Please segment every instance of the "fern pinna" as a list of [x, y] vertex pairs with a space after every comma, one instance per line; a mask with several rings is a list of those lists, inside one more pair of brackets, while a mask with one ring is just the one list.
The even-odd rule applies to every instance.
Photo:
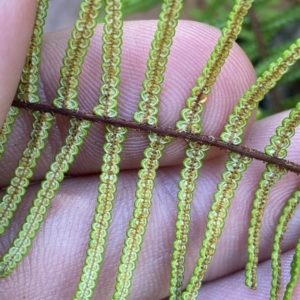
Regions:
[[[120, 82], [123, 27], [121, 0], [84, 0], [80, 7], [79, 17], [75, 24], [63, 61], [58, 89], [52, 107], [39, 105], [38, 80], [42, 36], [48, 1], [39, 0], [32, 37], [20, 82], [16, 101], [9, 112], [0, 134], [0, 156], [4, 153], [6, 144], [21, 107], [32, 110], [33, 121], [30, 139], [22, 154], [10, 183], [6, 188], [0, 204], [0, 234], [4, 233], [27, 190], [56, 115], [62, 113], [69, 115], [70, 121], [69, 132], [64, 145], [51, 164], [33, 201], [26, 219], [12, 245], [0, 259], [0, 277], [7, 277], [25, 257], [41, 225], [67, 171], [77, 155], [94, 119], [105, 123], [105, 139], [98, 191], [97, 203], [91, 227], [83, 269], [73, 299], [92, 299], [105, 254], [105, 249], [109, 236], [115, 197], [117, 192], [121, 156], [127, 132], [131, 128], [148, 131], [148, 142], [138, 175], [133, 214], [128, 227], [116, 276], [115, 290], [111, 299], [125, 299], [129, 297], [136, 267], [150, 215], [157, 168], [166, 146], [172, 142], [174, 137], [183, 137], [187, 145], [178, 187], [178, 209], [171, 265], [169, 299], [196, 299], [204, 277], [217, 248], [230, 204], [244, 172], [256, 156], [240, 146], [243, 141], [244, 130], [260, 101], [264, 96], [300, 57], [300, 39], [296, 40], [257, 80], [243, 95], [231, 113], [218, 140], [212, 138], [197, 140], [202, 134], [202, 114], [218, 76], [240, 31], [244, 17], [252, 5], [253, 0], [237, 0], [218, 41], [191, 91], [174, 129], [160, 128], [158, 124], [159, 106], [166, 68], [183, 1], [179, 0], [165, 0], [151, 47], [144, 80], [141, 84], [140, 100], [132, 121], [123, 121], [118, 118], [119, 88]], [[260, 232], [264, 211], [271, 189], [278, 180], [291, 169], [291, 164], [283, 160], [300, 121], [299, 105], [297, 105], [277, 129], [261, 157], [268, 162], [255, 195], [249, 228], [248, 251], [249, 260], [246, 266], [246, 284], [254, 290], [257, 285], [257, 270]], [[187, 286], [184, 286], [185, 265], [193, 200], [196, 183], [206, 152], [214, 145], [231, 150], [225, 163], [225, 169], [217, 186], [207, 219], [206, 229], [195, 268]], [[102, 40], [102, 70], [99, 101], [94, 105], [92, 117], [78, 110], [78, 90], [82, 69], [102, 6], [105, 12]], [[271, 299], [279, 299], [281, 270], [281, 247], [283, 236], [299, 202], [299, 190], [296, 190], [283, 209], [276, 228], [272, 257], [272, 278]], [[290, 300], [299, 275], [300, 244], [298, 241], [291, 267], [291, 278], [286, 288], [284, 298]], [[299, 166], [293, 164], [294, 170], [299, 173]]]

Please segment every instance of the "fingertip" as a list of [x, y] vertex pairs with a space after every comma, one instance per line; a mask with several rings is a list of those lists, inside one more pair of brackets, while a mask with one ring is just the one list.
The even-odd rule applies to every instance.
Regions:
[[26, 0], [22, 1], [0, 1], [0, 22], [1, 34], [0, 57], [1, 57], [0, 66], [0, 127], [2, 127], [5, 117], [12, 102], [17, 88], [30, 40], [34, 20], [36, 1], [34, 0]]

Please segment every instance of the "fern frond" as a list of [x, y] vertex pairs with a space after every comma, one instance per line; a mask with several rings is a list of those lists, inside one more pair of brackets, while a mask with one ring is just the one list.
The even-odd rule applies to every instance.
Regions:
[[[42, 182], [41, 187], [36, 196], [20, 232], [18, 233], [18, 237], [14, 240], [13, 245], [3, 257], [0, 262], [0, 277], [6, 277], [14, 270], [27, 252], [43, 220], [49, 206], [64, 177], [64, 173], [69, 169], [69, 165], [73, 162], [74, 158], [77, 154], [84, 139], [87, 134], [87, 130], [91, 125], [91, 121], [79, 120], [74, 118], [70, 120], [71, 126], [69, 130], [69, 134], [66, 139], [66, 143], [56, 157], [45, 177], [46, 179]], [[85, 0], [81, 5], [79, 16], [79, 20], [75, 22], [75, 27], [72, 33], [72, 37], [69, 41], [69, 46], [66, 51], [66, 55], [63, 60], [64, 65], [61, 69], [60, 86], [57, 91], [58, 96], [54, 101], [53, 106], [73, 109], [78, 107], [77, 98], [78, 77], [81, 72], [81, 65], [83, 64], [90, 38], [92, 37], [101, 5], [101, 0]]]
[[78, 104], [77, 100], [78, 92], [79, 76], [82, 71], [81, 66], [83, 65], [87, 50], [90, 44], [90, 39], [93, 35], [96, 24], [95, 19], [99, 16], [99, 11], [102, 5], [102, 0], [84, 0], [81, 4], [79, 14], [79, 19], [75, 22], [75, 27], [71, 33], [72, 37], [69, 39], [65, 57], [63, 59], [63, 65], [60, 71], [61, 76], [60, 79], [60, 86], [57, 91], [57, 95], [53, 101], [53, 105], [58, 108], [66, 108], [71, 110], [78, 109]]
[[45, 19], [47, 15], [48, 4], [48, 0], [38, 0], [35, 21], [33, 31], [31, 38], [29, 49], [26, 58], [25, 63], [21, 77], [19, 87], [18, 99], [25, 102], [36, 103], [40, 101], [38, 94], [38, 77], [40, 61], [40, 57], [43, 31], [43, 27], [45, 23]]
[[[281, 44], [280, 45], [270, 49], [270, 51], [268, 48], [268, 57], [267, 57], [258, 63], [257, 64], [255, 67], [256, 74], [260, 77], [263, 73], [269, 66], [272, 62], [276, 61], [285, 50], [288, 49], [293, 42], [295, 40], [288, 40], [288, 41]], [[286, 73], [284, 77], [282, 77], [279, 83], [282, 84], [285, 80], [286, 82], [286, 78], [290, 76], [290, 72], [291, 73], [293, 68], [290, 69], [288, 73]]]
[[202, 281], [212, 257], [214, 255], [218, 241], [225, 223], [225, 219], [227, 215], [227, 211], [230, 205], [230, 201], [234, 195], [234, 190], [237, 188], [238, 184], [242, 177], [242, 173], [246, 170], [248, 165], [251, 161], [251, 159], [234, 153], [229, 153], [229, 160], [225, 163], [226, 170], [222, 175], [222, 181], [218, 185], [218, 190], [214, 196], [214, 201], [209, 212], [208, 217], [207, 228], [205, 234], [204, 240], [202, 243], [202, 247], [200, 251], [200, 256], [197, 262], [197, 265], [190, 280], [185, 292], [184, 291], [182, 299], [197, 299], [198, 291], [201, 286]]
[[283, 299], [284, 300], [289, 300], [291, 299], [294, 288], [295, 287], [299, 277], [300, 273], [300, 238], [296, 246], [295, 253], [293, 257], [293, 259], [291, 263], [291, 277], [289, 283], [287, 284]]
[[[181, 120], [176, 123], [176, 127], [178, 131], [185, 131], [198, 134], [201, 132], [201, 113], [203, 110], [203, 105], [206, 101], [211, 88], [220, 72], [223, 65], [235, 40], [240, 32], [243, 19], [248, 10], [251, 6], [252, 1], [237, 1], [230, 16], [226, 26], [222, 31], [222, 35], [203, 70], [203, 74], [197, 79], [197, 84], [192, 90], [191, 97], [187, 99], [185, 108], [181, 111]], [[210, 147], [206, 145], [201, 145], [194, 142], [190, 142], [186, 151], [186, 158], [184, 161], [184, 168], [181, 172], [181, 179], [179, 183], [178, 201], [178, 211], [176, 225], [176, 236], [174, 244], [174, 251], [172, 257], [171, 268], [170, 299], [176, 299], [181, 296], [181, 292], [184, 273], [184, 265], [190, 220], [190, 206], [193, 199], [193, 193], [195, 186], [195, 181], [199, 175], [199, 170], [206, 152]], [[186, 299], [191, 296], [185, 294]]]
[[[222, 175], [222, 180], [218, 185], [218, 190], [214, 197], [214, 202], [209, 213], [208, 218], [207, 229], [200, 253], [200, 256], [197, 262], [197, 266], [194, 270], [194, 274], [191, 279], [186, 291], [183, 295], [187, 299], [194, 299], [197, 295], [202, 280], [207, 268], [206, 267], [210, 261], [216, 249], [216, 245], [221, 232], [230, 202], [234, 195], [234, 190], [237, 188], [239, 180], [243, 177], [236, 174], [236, 170], [246, 170], [247, 166], [253, 160], [249, 158], [243, 158], [240, 154], [230, 153], [229, 160], [225, 163], [226, 169]], [[269, 70], [264, 73], [249, 90], [245, 92], [244, 96], [239, 100], [238, 105], [234, 108], [233, 113], [229, 116], [228, 121], [224, 128], [224, 132], [220, 136], [222, 141], [237, 145], [241, 143], [244, 129], [247, 123], [258, 103], [262, 98], [288, 70], [290, 66], [300, 58], [300, 38], [289, 48], [277, 62], [270, 65]], [[219, 225], [218, 230], [211, 224]], [[236, 182], [231, 183], [232, 179]]]
[[189, 142], [186, 151], [186, 157], [183, 163], [184, 167], [181, 173], [181, 179], [178, 184], [180, 189], [177, 195], [178, 199], [178, 210], [176, 224], [175, 240], [173, 246], [174, 250], [173, 250], [171, 266], [171, 277], [169, 293], [170, 295], [170, 300], [179, 299], [181, 295], [182, 285], [184, 278], [184, 266], [187, 243], [188, 243], [188, 235], [190, 227], [190, 220], [191, 204], [193, 200], [194, 192], [196, 186], [195, 182], [199, 175], [199, 171], [206, 153], [211, 148], [207, 145], [193, 142]]
[[171, 138], [167, 136], [160, 136], [156, 134], [149, 134], [148, 138], [150, 142], [148, 147], [144, 153], [144, 157], [141, 163], [141, 169], [138, 174], [139, 179], [137, 184], [136, 197], [134, 204], [135, 209], [134, 210], [133, 217], [129, 223], [129, 228], [126, 233], [125, 245], [122, 251], [121, 262], [118, 268], [119, 272], [117, 278], [117, 283], [113, 299], [126, 299], [129, 294], [132, 279], [136, 264], [143, 240], [143, 237], [145, 233], [152, 202], [152, 191], [154, 187], [154, 180], [156, 176], [156, 170], [159, 165], [159, 160], [165, 147], [171, 140]]
[[27, 145], [26, 149], [23, 151], [22, 158], [19, 160], [18, 165], [14, 172], [15, 176], [11, 179], [10, 184], [7, 188], [0, 204], [0, 234], [3, 234], [23, 197], [30, 182], [30, 179], [33, 175], [33, 170], [37, 163], [37, 160], [40, 156], [41, 152], [45, 145], [45, 141], [48, 136], [48, 132], [51, 127], [54, 116], [50, 113], [44, 113], [35, 111], [33, 114], [34, 119], [33, 130], [31, 134], [31, 138]]
[[241, 143], [244, 129], [247, 124], [252, 112], [257, 106], [258, 103], [269, 90], [274, 87], [274, 86], [295, 62], [300, 59], [300, 39], [298, 39], [283, 54], [276, 62], [271, 64], [266, 72], [264, 72], [262, 76], [258, 78], [255, 84], [250, 87], [250, 88], [239, 101], [233, 112], [228, 118], [228, 122], [225, 126], [224, 131], [220, 137], [222, 141], [237, 145]]
[[[250, 225], [248, 231], [248, 262], [246, 266], [246, 285], [254, 289], [256, 288], [257, 276], [256, 272], [258, 261], [259, 243], [260, 231], [262, 223], [262, 220], [265, 208], [271, 189], [274, 185], [281, 177], [283, 175], [287, 173], [287, 170], [275, 165], [268, 163], [266, 169], [261, 177], [263, 178], [259, 183], [259, 187], [255, 194], [255, 199], [253, 203], [253, 208], [251, 215]], [[282, 121], [282, 125], [276, 129], [276, 134], [270, 138], [271, 144], [265, 147], [265, 152], [270, 156], [275, 156], [279, 158], [285, 158], [287, 154], [287, 148], [289, 147], [291, 139], [295, 133], [295, 128], [299, 126], [300, 122], [300, 115], [299, 104], [298, 107], [291, 111], [289, 116]]]
[[[40, 47], [42, 43], [43, 26], [45, 23], [45, 19], [47, 14], [48, 4], [48, 0], [39, 0], [37, 4], [36, 13], [33, 31], [31, 38], [30, 45], [26, 57], [25, 63], [22, 72], [18, 89], [19, 89], [19, 93], [17, 95], [18, 100], [26, 102], [35, 103], [39, 102], [39, 98], [37, 94], [38, 88], [38, 76], [40, 60]], [[16, 118], [19, 114], [19, 108], [11, 107], [9, 111], [4, 124], [0, 132], [0, 161], [5, 150], [5, 145], [11, 132], [13, 124], [15, 123]], [[0, 231], [1, 234], [1, 228]]]
[[56, 156], [55, 161], [50, 167], [51, 171], [46, 174], [46, 179], [41, 183], [41, 188], [37, 193], [32, 205], [20, 232], [19, 231], [18, 236], [13, 242], [13, 246], [9, 248], [7, 253], [3, 257], [0, 262], [0, 278], [8, 276], [16, 267], [18, 263], [22, 261], [32, 243], [43, 220], [54, 196], [59, 187], [60, 183], [64, 177], [64, 173], [68, 170], [69, 166], [73, 161], [75, 156], [78, 152], [79, 147], [83, 142], [84, 137], [86, 136], [88, 127], [90, 126], [90, 122], [70, 119], [71, 127], [69, 131], [70, 135], [66, 138], [66, 145], [62, 148], [60, 153]]
[[279, 299], [279, 294], [281, 278], [281, 247], [283, 236], [287, 229], [288, 224], [294, 214], [295, 211], [300, 202], [300, 192], [298, 189], [289, 200], [283, 209], [279, 219], [276, 228], [273, 246], [273, 250], [271, 255], [272, 263], [272, 287], [270, 292], [270, 296], [274, 299]]
[[[6, 190], [6, 194], [2, 197], [2, 201], [0, 203], [0, 235], [5, 231], [17, 207], [26, 191], [29, 181], [33, 174], [32, 169], [36, 166], [36, 162], [40, 155], [41, 150], [43, 149], [45, 145], [44, 141], [48, 136], [48, 131], [51, 127], [53, 118], [52, 113], [36, 112], [32, 114], [34, 118], [33, 126], [33, 130], [31, 134], [31, 138], [23, 152], [22, 157], [19, 161], [14, 173], [15, 175], [11, 180], [9, 185]], [[40, 60], [40, 48], [42, 43], [43, 25], [44, 25], [48, 6], [48, 0], [40, 0], [37, 4], [37, 8], [35, 21], [29, 49], [27, 55], [20, 82], [19, 87], [18, 99], [25, 102], [35, 103], [39, 102], [38, 89], [38, 76]], [[11, 124], [14, 122], [14, 119], [17, 115], [15, 111], [11, 107], [8, 119]], [[5, 125], [6, 130], [10, 130], [7, 122]], [[12, 117], [11, 113], [15, 114], [15, 117]]]
[[[128, 128], [116, 127], [107, 124], [105, 138], [106, 142], [103, 148], [104, 149], [103, 164], [101, 168], [100, 183], [98, 189], [99, 193], [97, 201], [96, 211], [94, 215], [88, 250], [79, 284], [76, 291], [74, 299], [91, 299], [101, 266], [105, 249], [106, 239], [111, 220], [111, 213], [117, 187], [116, 185], [118, 178], [121, 148]], [[119, 0], [107, 0], [105, 10], [106, 14], [105, 18], [104, 31], [102, 38], [103, 42], [102, 63], [102, 85], [100, 89], [101, 93], [99, 100], [100, 104], [94, 107], [94, 113], [99, 116], [112, 117], [116, 117], [118, 114], [117, 108], [119, 91], [118, 86], [120, 82], [120, 73], [122, 34], [123, 34], [122, 27], [123, 23], [122, 18], [122, 2]]]
[[[127, 230], [121, 257], [121, 262], [118, 268], [117, 282], [113, 299], [126, 299], [129, 294], [134, 271], [145, 233], [152, 202], [152, 192], [156, 175], [156, 170], [159, 165], [159, 160], [165, 147], [172, 139], [167, 136], [161, 136], [151, 133], [148, 135], [149, 143], [148, 147], [144, 152], [144, 157], [141, 163], [141, 169], [138, 174], [139, 179], [137, 183], [136, 198], [134, 204], [135, 208]], [[141, 99], [138, 105], [139, 109], [134, 115], [135, 122], [144, 123], [151, 125], [156, 125], [158, 121], [157, 115], [158, 111], [159, 97], [162, 87], [167, 60], [180, 13], [182, 6], [182, 0], [166, 0], [163, 4], [157, 28], [150, 52], [145, 75], [146, 79], [143, 82], [143, 89], [140, 94]]]
[[9, 110], [8, 114], [0, 131], [0, 161], [2, 158], [2, 156], [5, 150], [5, 146], [8, 140], [8, 136], [9, 136], [12, 130], [12, 127], [15, 122], [16, 118], [19, 114], [19, 109], [15, 107], [11, 107]]
[[155, 33], [155, 37], [152, 43], [152, 47], [149, 54], [149, 59], [147, 63], [147, 69], [145, 75], [146, 78], [143, 82], [143, 89], [140, 94], [141, 99], [138, 105], [139, 110], [133, 114], [136, 122], [144, 124], [156, 125], [158, 121], [157, 117], [158, 111], [157, 107], [160, 100], [159, 95], [162, 89], [161, 85], [164, 80], [164, 73], [166, 68], [167, 60], [175, 33], [175, 29], [177, 25], [180, 12], [182, 5], [182, 1], [178, 0], [165, 0], [163, 4], [157, 31]]

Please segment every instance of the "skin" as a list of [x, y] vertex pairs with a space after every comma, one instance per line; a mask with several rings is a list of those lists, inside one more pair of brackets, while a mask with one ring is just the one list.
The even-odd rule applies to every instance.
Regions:
[[23, 67], [26, 54], [26, 49], [28, 48], [34, 19], [36, 2], [31, 0], [24, 0], [20, 1], [0, 1], [0, 17], [1, 41], [0, 54], [2, 58], [0, 62], [0, 85], [1, 89], [0, 94], [0, 126], [2, 127], [4, 120], [14, 96], [19, 82], [19, 76]]
[[[99, 171], [101, 161], [104, 127], [98, 124], [92, 127], [86, 141], [50, 207], [44, 222], [28, 254], [11, 276], [0, 280], [1, 299], [71, 299], [76, 289], [87, 247], [89, 230], [96, 201]], [[275, 226], [282, 207], [299, 184], [299, 178], [294, 174], [288, 173], [273, 189], [267, 207], [263, 223], [260, 255], [258, 291], [253, 291], [244, 286], [244, 267], [247, 257], [246, 249], [247, 229], [253, 196], [264, 168], [264, 163], [254, 161], [245, 173], [233, 200], [219, 244], [198, 299], [268, 299], [270, 287], [270, 257]], [[162, 299], [167, 298], [170, 272], [170, 263], [175, 229], [177, 184], [186, 142], [175, 140], [166, 150], [161, 162], [162, 167], [158, 171], [151, 215], [129, 299]], [[160, 125], [174, 126], [186, 99], [220, 34], [218, 30], [203, 24], [180, 21], [165, 76], [160, 107]], [[137, 170], [147, 141], [144, 133], [131, 131], [125, 143], [118, 185], [118, 189], [105, 258], [95, 293], [95, 299], [109, 299], [113, 292], [119, 259], [127, 226], [132, 213]], [[1, 1], [0, 8], [2, 26], [0, 52], [1, 61], [0, 84], [1, 122], [13, 98], [30, 38], [35, 5], [35, 1]], [[255, 80], [254, 70], [242, 50], [236, 44], [213, 89], [203, 114], [203, 133], [218, 136], [221, 132], [228, 115], [243, 93]], [[122, 60], [122, 78], [119, 111], [122, 118], [131, 119], [137, 105], [150, 44], [155, 28], [155, 22], [133, 22], [125, 24]], [[213, 149], [208, 154], [200, 175], [193, 205], [190, 237], [187, 256], [185, 286], [192, 272], [203, 236], [207, 214], [227, 156], [223, 151]], [[0, 240], [0, 254], [5, 253], [18, 231], [49, 164], [62, 145], [68, 129], [68, 120], [63, 117], [58, 117], [50, 134], [48, 142], [37, 167], [35, 177], [9, 227]], [[52, 103], [59, 76], [59, 69], [70, 30], [64, 30], [45, 36], [42, 56], [40, 94], [42, 103]], [[100, 37], [102, 30], [99, 25], [82, 73], [79, 100], [81, 110], [91, 111], [96, 102], [100, 80]], [[1, 165], [0, 187], [6, 186], [22, 150], [28, 139], [31, 118], [27, 112], [22, 112], [16, 123]], [[289, 112], [284, 112], [258, 122], [249, 124], [244, 144], [262, 150], [278, 125]], [[297, 210], [283, 242], [283, 284], [287, 283], [289, 276], [289, 265], [298, 236], [300, 221], [300, 211]], [[288, 159], [300, 164], [298, 131], [290, 147]], [[300, 287], [294, 293], [295, 300], [300, 296]], [[16, 20], [12, 21], [13, 13], [18, 14]]]

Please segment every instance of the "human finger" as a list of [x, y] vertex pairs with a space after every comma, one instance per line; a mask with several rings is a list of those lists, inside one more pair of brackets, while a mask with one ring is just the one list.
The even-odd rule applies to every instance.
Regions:
[[22, 1], [0, 1], [0, 25], [1, 31], [0, 35], [1, 39], [0, 50], [0, 127], [1, 129], [10, 106], [14, 98], [29, 45], [31, 35], [33, 26], [36, 4], [36, 0], [24, 0]]

